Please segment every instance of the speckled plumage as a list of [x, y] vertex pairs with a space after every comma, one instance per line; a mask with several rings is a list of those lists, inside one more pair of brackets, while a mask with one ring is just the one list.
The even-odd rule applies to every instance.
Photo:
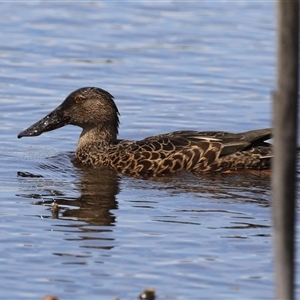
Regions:
[[18, 137], [39, 135], [45, 132], [70, 124], [82, 127], [82, 132], [79, 139], [75, 154], [78, 161], [83, 164], [92, 166], [105, 165], [121, 173], [143, 178], [163, 176], [182, 171], [187, 171], [195, 173], [214, 172], [223, 172], [244, 169], [251, 169], [258, 170], [269, 169], [272, 156], [271, 145], [264, 141], [271, 139], [271, 129], [260, 129], [237, 134], [233, 133], [221, 132], [178, 131], [149, 137], [139, 141], [118, 140], [119, 113], [112, 96], [107, 92], [101, 89], [92, 87], [86, 87], [77, 90], [70, 94], [63, 103], [48, 115], [18, 135]]

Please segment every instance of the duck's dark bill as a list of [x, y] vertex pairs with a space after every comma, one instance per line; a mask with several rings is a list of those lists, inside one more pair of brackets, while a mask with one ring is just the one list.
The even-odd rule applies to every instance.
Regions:
[[21, 138], [27, 136], [36, 136], [40, 135], [44, 132], [50, 131], [59, 128], [68, 124], [69, 119], [63, 116], [63, 114], [60, 108], [57, 108], [52, 112], [39, 121], [34, 124], [25, 130], [21, 132], [18, 134], [18, 138]]

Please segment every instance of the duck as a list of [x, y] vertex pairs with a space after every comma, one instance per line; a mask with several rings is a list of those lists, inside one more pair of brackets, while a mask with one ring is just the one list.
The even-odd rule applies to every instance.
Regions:
[[242, 170], [270, 170], [272, 155], [272, 145], [266, 141], [272, 137], [272, 128], [267, 128], [248, 131], [240, 133], [233, 133], [222, 131], [199, 131], [187, 130], [177, 131], [151, 136], [141, 140], [126, 140], [118, 139], [119, 121], [120, 114], [113, 97], [109, 92], [97, 87], [84, 87], [76, 90], [68, 95], [60, 105], [46, 116], [18, 134], [18, 138], [35, 136], [68, 125], [74, 125], [82, 128], [75, 153], [75, 161], [82, 165], [91, 167], [104, 166], [123, 174], [139, 178], [145, 178], [165, 176], [182, 172], [189, 172], [195, 174], [202, 174], [216, 172], [224, 173]]

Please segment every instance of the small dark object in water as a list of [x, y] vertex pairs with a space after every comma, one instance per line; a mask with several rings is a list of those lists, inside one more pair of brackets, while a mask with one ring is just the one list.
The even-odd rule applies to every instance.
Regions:
[[43, 297], [42, 300], [59, 300], [59, 298], [53, 295], [47, 295]]
[[153, 288], [148, 288], [150, 289], [146, 289], [139, 295], [139, 299], [142, 300], [155, 300], [155, 289]]

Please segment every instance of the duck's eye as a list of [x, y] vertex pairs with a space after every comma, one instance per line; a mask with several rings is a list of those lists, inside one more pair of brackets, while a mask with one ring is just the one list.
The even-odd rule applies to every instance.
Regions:
[[86, 98], [81, 95], [76, 95], [74, 98], [75, 102], [78, 103], [82, 103], [85, 99]]

